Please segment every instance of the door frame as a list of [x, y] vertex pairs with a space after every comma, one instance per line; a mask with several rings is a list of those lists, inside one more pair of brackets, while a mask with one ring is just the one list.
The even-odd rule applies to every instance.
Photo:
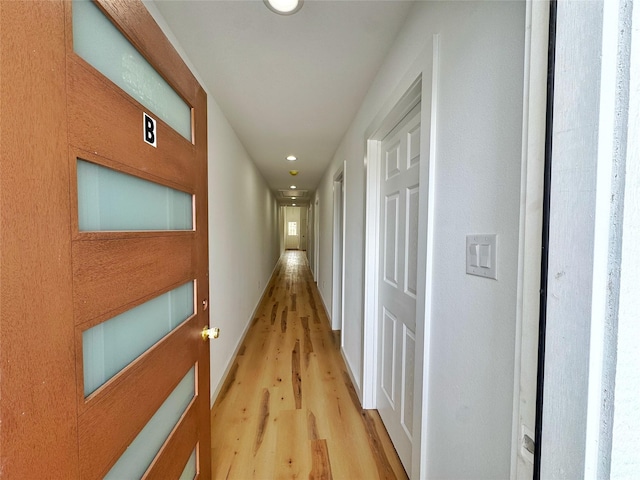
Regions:
[[[79, 478], [76, 384], [75, 344], [73, 318], [70, 218], [67, 117], [65, 23], [64, 2], [3, 2], [0, 8], [0, 39], [3, 51], [8, 41], [16, 48], [15, 55], [2, 56], [0, 139], [0, 206], [2, 217], [0, 236], [0, 441], [0, 470], [8, 477], [22, 478], [35, 477]], [[35, 212], [47, 221], [34, 221]], [[44, 453], [34, 462], [33, 452]], [[29, 55], [19, 55], [28, 46]], [[11, 368], [19, 358], [19, 368]], [[43, 360], [54, 367], [44, 367]], [[28, 125], [38, 125], [37, 131]], [[33, 334], [34, 328], [42, 333]]]
[[[284, 244], [285, 250], [300, 250], [301, 242], [301, 231], [300, 227], [301, 221], [300, 222], [301, 211], [300, 207], [294, 207], [288, 205], [284, 207], [285, 216], [284, 225]], [[288, 235], [289, 228], [289, 224], [293, 219], [295, 224], [296, 223], [297, 243], [295, 248], [288, 247], [289, 244], [288, 239], [294, 235]], [[297, 211], [297, 216], [293, 213]]]
[[536, 408], [537, 398], [535, 377], [538, 371], [538, 338], [540, 319], [540, 290], [543, 231], [543, 211], [547, 98], [550, 1], [526, 0], [526, 11], [522, 139], [520, 213], [516, 318], [511, 455], [511, 478], [533, 478], [534, 458], [524, 447], [524, 434], [532, 439], [536, 438]]
[[318, 194], [316, 193], [314, 200], [313, 212], [314, 230], [313, 234], [314, 236], [314, 249], [313, 253], [314, 257], [313, 268], [312, 270], [314, 282], [318, 283], [319, 261], [320, 238], [319, 231], [319, 207], [320, 199]]
[[380, 186], [381, 150], [382, 140], [417, 103], [421, 101], [421, 150], [420, 177], [421, 193], [419, 202], [417, 290], [416, 317], [424, 320], [416, 323], [413, 445], [411, 471], [407, 472], [411, 478], [421, 478], [426, 470], [426, 440], [429, 345], [431, 316], [430, 306], [433, 248], [433, 226], [435, 214], [434, 194], [435, 186], [436, 119], [438, 91], [439, 35], [436, 34], [405, 75], [365, 133], [366, 149], [366, 178], [364, 330], [362, 397], [363, 408], [368, 409], [376, 408], [379, 315], [378, 302], [378, 289], [379, 261], [381, 249], [380, 236], [381, 190]]
[[[334, 174], [333, 181], [333, 255], [332, 304], [331, 326], [333, 330], [343, 330], [344, 320], [344, 282], [345, 260], [344, 256], [345, 244], [345, 222], [346, 204], [345, 200], [346, 192], [345, 172], [346, 162], [344, 162], [340, 169]], [[344, 342], [344, 337], [342, 336], [340, 341]], [[339, 288], [334, 287], [339, 284]]]

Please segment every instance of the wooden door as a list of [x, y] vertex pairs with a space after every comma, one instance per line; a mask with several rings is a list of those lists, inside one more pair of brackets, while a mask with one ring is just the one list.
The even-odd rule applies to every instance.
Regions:
[[[187, 139], [163, 120], [155, 105], [145, 105], [115, 84], [74, 50], [74, 3], [58, 1], [1, 3], [2, 77], [0, 192], [2, 219], [0, 254], [1, 295], [0, 352], [0, 475], [9, 478], [101, 478], [107, 475], [118, 476], [120, 461], [128, 455], [142, 459], [132, 448], [142, 444], [149, 459], [135, 466], [144, 478], [210, 478], [209, 349], [199, 333], [208, 324], [207, 181], [206, 95], [140, 1], [114, 0], [97, 4], [107, 22], [111, 21], [185, 103], [190, 116], [190, 131]], [[168, 218], [181, 208], [188, 223], [179, 226], [150, 224], [145, 208], [154, 206], [157, 194], [182, 198], [183, 208], [168, 207]], [[115, 195], [109, 200], [92, 184], [85, 184], [77, 177], [86, 169], [115, 178]], [[94, 207], [111, 206], [110, 217], [136, 210], [133, 223], [95, 222], [96, 211], [88, 208], [83, 192], [95, 199]], [[111, 360], [110, 353], [122, 354], [135, 335], [144, 341], [125, 359]], [[118, 207], [140, 184], [154, 192]], [[144, 308], [152, 312], [133, 335], [117, 328], [140, 321]], [[102, 369], [90, 379], [88, 357], [98, 358]], [[151, 135], [156, 144], [145, 143], [145, 125], [156, 120]], [[107, 335], [107, 325], [116, 325], [115, 333]], [[187, 310], [176, 307], [180, 296]], [[120, 56], [124, 64], [131, 56]]]
[[381, 224], [379, 279], [379, 342], [377, 407], [406, 471], [411, 472], [412, 439], [413, 435], [415, 346], [416, 316], [419, 186], [420, 142], [420, 102], [382, 141], [380, 226]]

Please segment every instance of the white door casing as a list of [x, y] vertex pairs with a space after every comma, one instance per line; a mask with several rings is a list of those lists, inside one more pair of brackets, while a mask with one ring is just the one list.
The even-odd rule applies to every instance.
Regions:
[[549, 28], [549, 1], [528, 1], [526, 15], [525, 64], [525, 81], [523, 95], [523, 118], [521, 196], [518, 283], [518, 308], [516, 318], [516, 337], [514, 367], [514, 385], [511, 472], [511, 479], [530, 479], [533, 475], [533, 455], [531, 443], [524, 437], [535, 440], [537, 371], [538, 367], [538, 342], [542, 237], [542, 209], [544, 190], [545, 136], [548, 40]]
[[377, 408], [379, 340], [379, 320], [378, 303], [380, 241], [382, 228], [380, 207], [382, 203], [381, 181], [382, 141], [407, 114], [420, 102], [421, 108], [419, 182], [420, 187], [417, 243], [415, 349], [412, 444], [411, 463], [405, 467], [410, 478], [423, 478], [427, 470], [427, 447], [429, 360], [429, 344], [431, 320], [432, 261], [434, 254], [433, 226], [435, 213], [435, 183], [437, 124], [437, 109], [439, 65], [439, 34], [431, 36], [428, 43], [394, 90], [390, 93], [386, 103], [376, 116], [365, 133], [366, 145], [365, 163], [367, 172], [366, 203], [364, 330], [362, 388], [363, 408]]
[[[345, 208], [344, 190], [345, 186], [344, 175], [344, 163], [343, 167], [338, 171], [334, 177], [333, 188], [333, 252], [333, 281], [331, 326], [333, 330], [343, 330], [343, 309], [344, 287], [344, 239], [345, 231], [344, 218]], [[344, 336], [341, 336], [341, 341], [344, 341]]]
[[313, 236], [314, 234], [314, 260], [313, 277], [315, 282], [318, 282], [319, 262], [320, 239], [319, 228], [319, 198], [317, 194], [316, 194], [313, 213], [314, 229]]

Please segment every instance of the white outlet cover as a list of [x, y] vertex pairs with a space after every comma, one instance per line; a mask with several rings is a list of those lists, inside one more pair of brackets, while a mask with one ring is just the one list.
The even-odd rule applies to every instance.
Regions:
[[470, 275], [474, 275], [486, 278], [497, 279], [497, 234], [476, 234], [474, 235], [467, 235], [466, 240], [466, 273]]

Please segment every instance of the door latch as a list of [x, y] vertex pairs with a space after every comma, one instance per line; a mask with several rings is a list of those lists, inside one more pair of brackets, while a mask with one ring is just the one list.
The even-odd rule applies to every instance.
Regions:
[[205, 341], [211, 339], [216, 339], [218, 338], [220, 334], [220, 330], [218, 327], [208, 328], [205, 326], [201, 332], [201, 336], [204, 342]]

